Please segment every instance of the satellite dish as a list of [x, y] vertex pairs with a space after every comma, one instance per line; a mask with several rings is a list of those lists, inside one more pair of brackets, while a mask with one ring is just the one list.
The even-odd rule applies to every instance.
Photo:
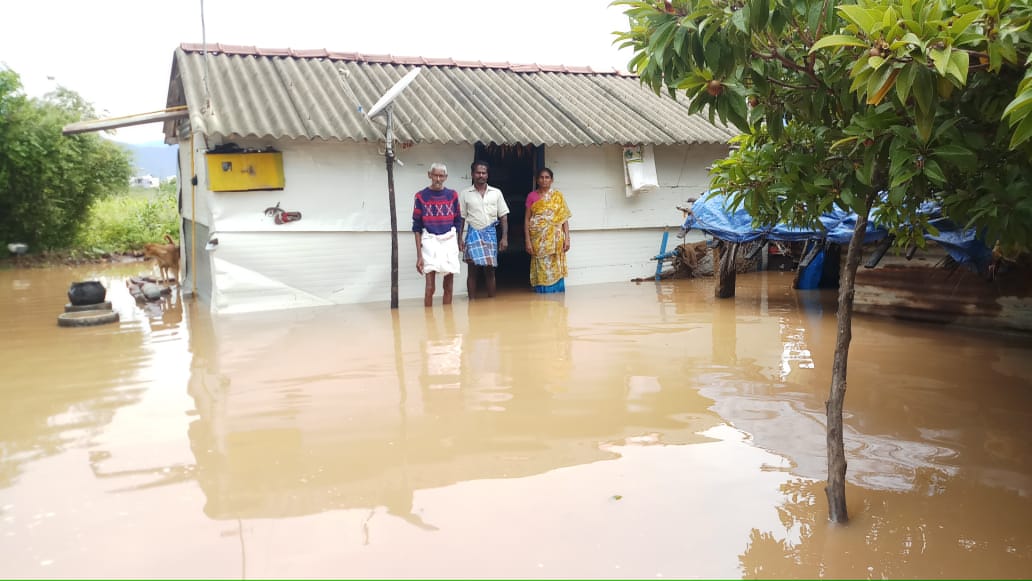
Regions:
[[385, 113], [386, 123], [384, 142], [384, 152], [386, 160], [392, 244], [391, 255], [391, 309], [398, 309], [398, 247], [397, 218], [393, 174], [393, 167], [395, 160], [393, 149], [393, 122], [392, 103], [397, 97], [415, 78], [420, 72], [421, 68], [415, 68], [393, 85], [376, 103], [367, 114], [367, 118], [371, 120], [381, 113]]
[[367, 114], [367, 118], [371, 119], [377, 116], [387, 107], [392, 104], [395, 98], [418, 76], [422, 69], [415, 68], [397, 82], [374, 104]]

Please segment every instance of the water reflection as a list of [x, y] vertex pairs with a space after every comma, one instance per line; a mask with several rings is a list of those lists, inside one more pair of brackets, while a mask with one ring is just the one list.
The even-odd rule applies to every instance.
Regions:
[[169, 331], [175, 333], [183, 319], [183, 308], [181, 292], [178, 286], [174, 286], [168, 293], [163, 294], [158, 301], [138, 302], [140, 308], [148, 320], [151, 332]]
[[505, 327], [499, 325], [499, 319], [492, 301], [471, 302], [465, 307], [467, 324], [460, 363], [462, 387], [466, 393], [466, 404], [471, 410], [503, 411], [510, 405], [513, 397], [512, 380], [514, 372], [511, 339], [504, 333]]
[[[814, 507], [825, 502], [822, 483], [796, 479], [781, 486], [785, 499], [777, 509], [783, 528], [769, 531], [752, 530], [747, 548], [740, 560], [744, 578], [955, 578], [1003, 578], [1026, 577], [1029, 570], [1028, 556], [1032, 551], [1028, 533], [1029, 510], [1013, 511], [1009, 507], [1027, 505], [1027, 500], [1015, 492], [983, 487], [940, 470], [922, 469], [919, 475], [916, 490], [909, 494], [849, 486], [847, 491], [852, 519], [848, 526], [831, 526]], [[964, 519], [954, 518], [959, 513], [968, 513], [972, 503], [981, 506]]]
[[[952, 332], [936, 327], [859, 317], [855, 325], [846, 421], [852, 522], [846, 527], [828, 527], [821, 483], [825, 471], [823, 421], [834, 337], [833, 294], [793, 292], [790, 276], [741, 276], [734, 301], [715, 301], [710, 280], [572, 288], [565, 296], [510, 295], [427, 310], [414, 301], [393, 312], [381, 304], [211, 317], [203, 305], [171, 293], [163, 302], [138, 305], [120, 289], [113, 295], [121, 325], [78, 330], [55, 327], [69, 273], [0, 273], [0, 310], [18, 331], [0, 338], [12, 380], [0, 386], [6, 409], [0, 433], [0, 547], [9, 558], [0, 571], [11, 576], [296, 576], [681, 577], [939, 576], [972, 572], [971, 554], [995, 560], [987, 571], [1002, 577], [1026, 574], [1032, 535], [1020, 526], [1032, 515], [1029, 339]], [[161, 559], [171, 545], [193, 558]], [[120, 270], [97, 272], [118, 289]], [[55, 358], [55, 348], [87, 352]]]
[[[908, 490], [915, 488], [918, 473], [932, 468], [954, 474], [960, 464], [990, 462], [993, 476], [1015, 490], [1032, 491], [1032, 481], [1020, 466], [1032, 459], [1028, 447], [1016, 444], [1032, 437], [1029, 406], [1005, 407], [997, 402], [1032, 402], [1032, 394], [1024, 388], [1032, 377], [1032, 369], [1025, 358], [1032, 345], [1028, 337], [991, 335], [967, 330], [943, 335], [941, 327], [918, 324], [901, 325], [889, 320], [858, 316], [855, 324], [850, 359], [845, 432], [850, 482], [883, 489]], [[817, 308], [831, 312], [835, 295], [827, 293], [810, 299], [811, 308], [795, 308], [772, 296], [767, 305], [780, 319], [780, 343], [785, 347], [780, 375], [757, 382], [746, 373], [716, 377], [701, 392], [715, 400], [714, 409], [738, 427], [752, 434], [757, 444], [784, 454], [795, 463], [797, 474], [818, 480], [825, 475], [824, 404], [830, 379], [836, 321], [829, 315], [812, 320]], [[996, 425], [1014, 425], [1014, 430], [1002, 435]], [[1000, 453], [988, 452], [998, 446]]]
[[[252, 315], [214, 319], [212, 344], [199, 332], [191, 336], [196, 351], [214, 350], [207, 366], [195, 366], [190, 389], [200, 415], [190, 428], [192, 446], [198, 456], [199, 478], [209, 500], [206, 511], [215, 518], [280, 517], [343, 508], [387, 507], [387, 512], [412, 518], [411, 491], [468, 480], [538, 474], [560, 467], [617, 457], [598, 445], [642, 435], [641, 426], [666, 429], [665, 442], [706, 441], [696, 433], [718, 423], [716, 416], [703, 412], [707, 402], [688, 390], [662, 390], [663, 381], [676, 384], [677, 368], [663, 361], [648, 378], [637, 376], [597, 347], [579, 364], [575, 334], [595, 334], [572, 326], [562, 297], [513, 297], [509, 302], [483, 301], [443, 308], [386, 314], [378, 306], [325, 310], [314, 313]], [[612, 346], [651, 352], [639, 339]], [[357, 333], [361, 340], [341, 343], [339, 333]], [[598, 362], [616, 363], [622, 369], [607, 369]], [[622, 378], [614, 384], [610, 372]]]
[[[447, 307], [440, 315], [429, 309], [425, 312], [427, 328], [426, 338], [422, 344], [423, 365], [420, 377], [421, 384], [427, 391], [424, 395], [425, 399], [432, 392], [446, 390], [456, 390], [460, 388], [460, 372], [462, 365], [463, 335], [456, 333], [453, 308]], [[438, 316], [443, 319], [443, 323], [439, 325]]]
[[[3, 445], [0, 466], [0, 488], [14, 485], [27, 464], [93, 441], [121, 408], [139, 402], [147, 383], [148, 363], [143, 355], [150, 330], [140, 320], [140, 313], [124, 288], [117, 271], [61, 268], [41, 270], [14, 270], [0, 273], [0, 318], [8, 329], [0, 335], [0, 350], [5, 365], [1, 392], [7, 402], [0, 409], [0, 441]], [[57, 316], [64, 311], [69, 285], [80, 280], [98, 280], [108, 289], [107, 298], [120, 316], [120, 323], [91, 327], [56, 327]]]
[[738, 362], [737, 355], [738, 346], [737, 339], [738, 323], [736, 313], [736, 302], [732, 300], [715, 301], [712, 306], [713, 310], [712, 339], [712, 351], [711, 356], [714, 364], [732, 369]]
[[535, 349], [532, 355], [525, 363], [537, 367], [540, 388], [551, 393], [561, 393], [569, 390], [572, 370], [574, 366], [572, 344], [568, 320], [568, 311], [565, 305], [566, 294], [535, 296], [530, 304], [529, 315], [535, 331], [528, 339]]

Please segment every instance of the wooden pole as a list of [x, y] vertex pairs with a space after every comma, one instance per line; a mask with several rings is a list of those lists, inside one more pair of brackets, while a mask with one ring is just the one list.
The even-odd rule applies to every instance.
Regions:
[[715, 260], [718, 280], [715, 289], [715, 298], [731, 298], [735, 296], [736, 276], [736, 257], [738, 244], [722, 241], [718, 247], [719, 255]]
[[390, 309], [397, 309], [399, 301], [398, 294], [398, 235], [395, 194], [393, 174], [394, 154], [392, 145], [393, 137], [393, 117], [392, 113], [393, 105], [389, 105], [386, 110], [386, 119], [387, 123], [385, 153], [389, 195], [389, 205], [392, 241], [391, 252], [391, 298]]

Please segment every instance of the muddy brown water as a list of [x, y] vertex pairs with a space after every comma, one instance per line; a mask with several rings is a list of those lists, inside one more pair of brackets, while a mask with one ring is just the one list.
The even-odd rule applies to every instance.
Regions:
[[[861, 316], [855, 323], [845, 418], [851, 523], [837, 527], [826, 522], [823, 406], [829, 382], [835, 326], [832, 293], [792, 291], [789, 273], [741, 275], [736, 300], [716, 301], [709, 280], [571, 287], [564, 297], [508, 292], [494, 299], [425, 310], [416, 300], [391, 313], [386, 303], [214, 317], [202, 305], [174, 294], [161, 303], [139, 306], [127, 293], [123, 280], [145, 265], [0, 271], [0, 398], [0, 577], [762, 577], [936, 578], [1032, 577], [1032, 340]], [[70, 282], [95, 278], [104, 282], [121, 322], [82, 329], [56, 326]]]

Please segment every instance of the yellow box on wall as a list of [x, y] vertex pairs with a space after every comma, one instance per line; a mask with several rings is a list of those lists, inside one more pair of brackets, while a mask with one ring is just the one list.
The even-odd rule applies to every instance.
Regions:
[[218, 192], [283, 189], [285, 183], [282, 156], [282, 152], [248, 152], [244, 153], [206, 153], [209, 190]]

